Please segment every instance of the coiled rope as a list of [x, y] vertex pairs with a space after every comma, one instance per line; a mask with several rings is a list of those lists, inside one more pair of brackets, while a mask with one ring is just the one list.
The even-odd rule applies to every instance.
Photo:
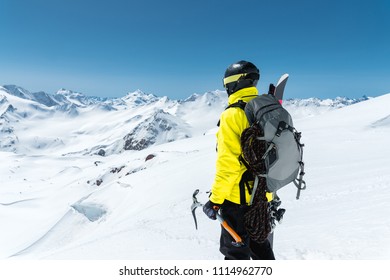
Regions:
[[265, 241], [272, 230], [272, 227], [269, 209], [269, 203], [266, 196], [266, 190], [267, 190], [265, 177], [259, 176], [266, 173], [264, 160], [262, 158], [266, 150], [266, 144], [264, 140], [256, 139], [264, 136], [263, 130], [258, 125], [253, 125], [244, 130], [241, 136], [242, 157], [246, 166], [254, 175], [258, 177], [258, 185], [253, 196], [252, 204], [250, 206], [244, 217], [244, 221], [246, 229], [251, 239], [258, 242], [262, 242]]

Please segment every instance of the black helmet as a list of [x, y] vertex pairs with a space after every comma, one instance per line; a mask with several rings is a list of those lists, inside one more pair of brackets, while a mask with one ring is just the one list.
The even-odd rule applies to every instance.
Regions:
[[230, 65], [225, 72], [224, 78], [223, 80], [223, 84], [228, 94], [229, 95], [243, 88], [249, 87], [256, 86], [258, 81], [260, 77], [260, 73], [258, 68], [252, 63], [247, 61], [242, 60], [237, 62]]

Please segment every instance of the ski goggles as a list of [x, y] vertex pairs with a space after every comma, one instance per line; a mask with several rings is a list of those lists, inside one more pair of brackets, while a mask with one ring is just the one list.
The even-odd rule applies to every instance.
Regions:
[[226, 86], [226, 85], [230, 83], [239, 81], [240, 80], [259, 80], [260, 75], [257, 73], [241, 73], [243, 74], [238, 74], [227, 77], [223, 79], [223, 84], [225, 88]]

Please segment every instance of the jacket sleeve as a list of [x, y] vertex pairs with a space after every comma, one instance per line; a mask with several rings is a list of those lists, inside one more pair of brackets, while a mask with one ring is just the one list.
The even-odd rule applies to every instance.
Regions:
[[248, 122], [243, 111], [238, 108], [233, 108], [226, 110], [221, 114], [219, 130], [217, 134], [217, 150], [216, 173], [213, 185], [212, 186], [212, 192], [210, 199], [213, 203], [222, 204], [226, 198], [230, 196], [233, 188], [241, 178], [242, 169], [239, 157], [241, 153], [240, 136], [243, 130], [248, 126]]

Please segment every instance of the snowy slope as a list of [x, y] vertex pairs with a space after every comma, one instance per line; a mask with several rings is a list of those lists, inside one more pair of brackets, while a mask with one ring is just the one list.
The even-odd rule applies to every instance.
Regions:
[[[275, 246], [280, 258], [327, 259], [390, 259], [390, 211], [388, 206], [390, 197], [390, 150], [387, 143], [390, 138], [390, 125], [384, 121], [389, 116], [390, 94], [383, 96], [337, 110], [300, 122], [299, 127], [304, 133], [307, 180], [309, 188], [302, 197], [301, 201], [285, 201], [285, 206], [288, 210], [284, 224], [280, 228], [277, 234], [280, 241]], [[284, 197], [291, 197], [291, 189], [280, 193]], [[290, 246], [293, 240], [295, 245]]]
[[[23, 125], [16, 124], [21, 152], [0, 151], [0, 218], [3, 225], [0, 234], [0, 258], [31, 259], [222, 259], [218, 249], [220, 229], [217, 222], [209, 220], [198, 208], [198, 231], [195, 230], [190, 208], [192, 202], [191, 195], [196, 188], [200, 188], [199, 200], [205, 203], [213, 179], [215, 160], [215, 120], [210, 121], [211, 115], [201, 121], [195, 112], [198, 107], [204, 113], [215, 114], [217, 121], [219, 112], [210, 113], [203, 106], [210, 98], [222, 101], [217, 94], [190, 99], [181, 104], [165, 99], [146, 102], [142, 108], [126, 106], [126, 98], [116, 102], [116, 110], [106, 111], [88, 109], [75, 119], [56, 113], [54, 118], [23, 118]], [[308, 189], [302, 192], [301, 199], [296, 202], [294, 186], [290, 186], [280, 191], [283, 207], [287, 209], [283, 223], [277, 227], [275, 235], [275, 254], [278, 259], [390, 259], [390, 225], [388, 203], [390, 196], [390, 149], [387, 144], [390, 134], [390, 94], [306, 118], [297, 118], [294, 125], [302, 132], [305, 145], [306, 178]], [[167, 104], [164, 112], [184, 122], [179, 127], [188, 129], [193, 137], [166, 143], [158, 143], [141, 151], [123, 150], [119, 139], [123, 139], [123, 131], [131, 129], [154, 114], [161, 104]], [[96, 151], [105, 144], [114, 150], [103, 157], [90, 152], [92, 146]], [[127, 98], [144, 101], [137, 93]], [[43, 148], [37, 147], [38, 143], [53, 145]], [[155, 155], [151, 160], [145, 161], [148, 155]], [[50, 139], [37, 139], [37, 134]], [[220, 112], [225, 107], [221, 102]]]

